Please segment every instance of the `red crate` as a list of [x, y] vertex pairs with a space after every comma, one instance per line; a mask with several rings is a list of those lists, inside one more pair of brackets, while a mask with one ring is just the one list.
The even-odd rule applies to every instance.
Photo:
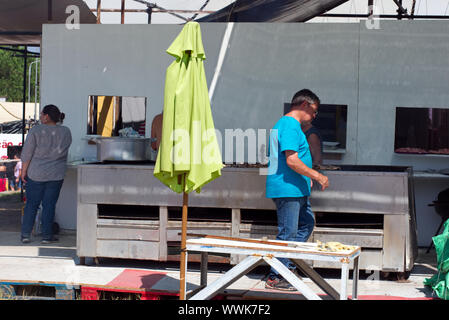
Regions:
[[116, 288], [96, 287], [91, 287], [81, 286], [81, 300], [99, 300], [102, 292], [123, 293], [133, 294], [140, 295], [140, 300], [160, 300], [166, 298], [180, 296], [176, 293], [154, 292], [144, 291], [137, 289], [120, 289]]
[[176, 294], [168, 292], [164, 293], [155, 292], [151, 288], [160, 280], [166, 276], [166, 273], [157, 271], [145, 270], [126, 269], [111, 281], [105, 285], [93, 285], [81, 286], [81, 300], [98, 300], [101, 298], [101, 294], [105, 295], [107, 293], [111, 294], [116, 293], [119, 295], [122, 293], [134, 294], [140, 296], [140, 300], [159, 300], [163, 296], [173, 296]]

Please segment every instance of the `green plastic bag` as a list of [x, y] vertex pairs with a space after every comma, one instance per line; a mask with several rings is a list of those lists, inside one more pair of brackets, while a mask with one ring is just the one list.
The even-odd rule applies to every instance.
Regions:
[[429, 286], [433, 289], [436, 294], [440, 299], [449, 300], [449, 218], [444, 224], [444, 228], [443, 233], [439, 235], [432, 238], [435, 246], [437, 257], [438, 273], [430, 278], [424, 280], [424, 285]]

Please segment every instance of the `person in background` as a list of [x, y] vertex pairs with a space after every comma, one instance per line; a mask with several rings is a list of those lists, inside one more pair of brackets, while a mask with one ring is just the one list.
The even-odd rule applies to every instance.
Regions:
[[0, 164], [0, 192], [7, 191], [6, 188], [6, 184], [7, 179], [6, 170], [7, 170], [5, 165], [1, 163]]
[[17, 191], [18, 190], [21, 189], [22, 185], [21, 175], [22, 169], [22, 162], [20, 158], [20, 152], [18, 155], [17, 152], [14, 156], [14, 159], [18, 160], [14, 168], [15, 187]]
[[[311, 189], [311, 179], [316, 180], [321, 186], [322, 191], [329, 186], [328, 178], [312, 168], [312, 158], [306, 138], [301, 128], [302, 123], [311, 122], [318, 112], [320, 100], [313, 92], [305, 88], [297, 92], [292, 99], [290, 111], [276, 123], [270, 135], [268, 174], [266, 180], [266, 197], [273, 200], [277, 209], [278, 231], [276, 239], [280, 240], [306, 242], [313, 231], [315, 220], [308, 199]], [[264, 288], [290, 291], [295, 289], [272, 267]], [[279, 258], [282, 263], [294, 273], [296, 268], [294, 264], [287, 258]]]
[[66, 166], [68, 151], [72, 141], [71, 133], [68, 127], [60, 125], [65, 117], [55, 105], [46, 105], [40, 114], [40, 124], [31, 128], [27, 135], [21, 154], [22, 168], [21, 179], [26, 189], [26, 202], [22, 224], [21, 235], [21, 239], [23, 243], [29, 243], [37, 212], [39, 206], [42, 201], [42, 244], [48, 244], [59, 240], [53, 236], [53, 225], [55, 213], [55, 208], [63, 182], [66, 170]]
[[[322, 165], [322, 153], [323, 149], [322, 138], [320, 133], [318, 129], [314, 126], [313, 126], [311, 122], [306, 123], [300, 125], [305, 135], [309, 146], [312, 158], [312, 164], [314, 168], [318, 166]], [[318, 115], [316, 113], [315, 117]]]
[[7, 161], [6, 163], [5, 161], [6, 173], [6, 177], [8, 180], [8, 190], [10, 191], [14, 191], [16, 190], [15, 185], [14, 170], [16, 163], [15, 161]]
[[156, 115], [153, 119], [151, 129], [151, 138], [155, 138], [156, 140], [150, 143], [153, 150], [157, 151], [162, 137], [162, 129], [163, 113], [161, 112], [160, 114]]

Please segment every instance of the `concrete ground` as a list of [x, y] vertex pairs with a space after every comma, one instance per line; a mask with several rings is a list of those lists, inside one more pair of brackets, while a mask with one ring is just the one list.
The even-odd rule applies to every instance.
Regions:
[[[76, 254], [76, 232], [62, 230], [59, 236], [60, 242], [49, 245], [41, 245], [39, 237], [33, 237], [31, 243], [23, 245], [20, 240], [20, 220], [22, 204], [13, 198], [1, 195], [0, 203], [0, 283], [5, 282], [56, 283], [72, 285], [76, 288], [84, 286], [106, 286], [112, 283], [117, 283], [118, 279], [125, 279], [134, 283], [132, 279], [133, 275], [145, 273], [149, 275], [164, 274], [155, 281], [151, 282], [151, 291], [175, 295], [179, 290], [179, 262], [163, 262], [100, 258], [97, 265], [93, 259], [87, 259], [86, 265], [78, 265], [78, 258]], [[435, 250], [431, 250], [429, 254], [425, 254], [426, 248], [420, 248], [418, 258], [408, 280], [398, 281], [379, 273], [361, 271], [358, 290], [360, 299], [423, 299], [436, 298], [431, 289], [423, 285], [423, 280], [430, 277], [437, 272]], [[264, 288], [266, 274], [269, 270], [268, 266], [260, 266], [244, 276], [222, 292], [229, 299], [273, 300], [280, 299], [305, 299], [300, 293], [286, 293]], [[199, 286], [199, 263], [189, 263], [187, 275], [187, 287], [188, 293]], [[328, 269], [317, 269], [318, 273], [324, 278], [338, 291], [340, 287], [340, 274], [338, 270]], [[212, 282], [228, 270], [232, 266], [220, 264], [210, 264], [208, 271], [208, 283]], [[318, 294], [326, 298], [321, 290], [308, 277], [302, 280]], [[348, 293], [352, 292], [352, 281], [349, 281]], [[138, 285], [143, 286], [139, 281]]]

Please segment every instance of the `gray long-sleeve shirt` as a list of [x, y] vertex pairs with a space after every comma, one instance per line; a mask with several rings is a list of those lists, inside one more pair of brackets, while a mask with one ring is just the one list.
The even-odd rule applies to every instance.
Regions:
[[68, 151], [72, 141], [71, 133], [68, 127], [60, 125], [48, 125], [43, 124], [32, 127], [28, 134], [21, 153], [21, 159], [23, 163], [31, 160], [27, 172], [28, 177], [36, 181], [54, 181], [64, 179], [65, 174]]

